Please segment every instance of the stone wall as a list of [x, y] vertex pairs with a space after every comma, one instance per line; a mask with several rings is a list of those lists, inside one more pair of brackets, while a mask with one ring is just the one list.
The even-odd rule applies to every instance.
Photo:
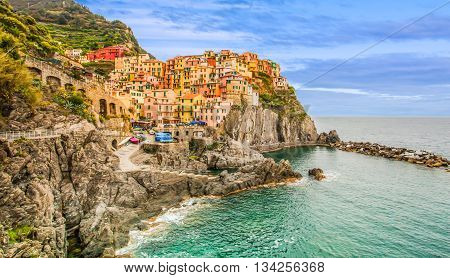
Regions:
[[90, 99], [92, 107], [96, 113], [105, 116], [103, 117], [109, 116], [128, 115], [129, 111], [125, 108], [127, 107], [122, 101], [111, 96], [105, 91], [103, 84], [96, 81], [86, 80], [77, 80], [68, 75], [60, 69], [48, 63], [28, 57], [27, 56], [25, 63], [31, 72], [45, 85], [57, 88], [73, 89], [82, 92]]

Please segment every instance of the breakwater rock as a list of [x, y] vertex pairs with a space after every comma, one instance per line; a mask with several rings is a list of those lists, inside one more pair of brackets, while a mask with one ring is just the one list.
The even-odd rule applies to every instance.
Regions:
[[367, 155], [374, 156], [382, 157], [401, 161], [405, 161], [410, 163], [422, 165], [432, 168], [448, 168], [449, 164], [449, 160], [441, 156], [425, 151], [417, 151], [411, 150], [404, 148], [400, 148], [390, 147], [382, 145], [376, 143], [352, 142], [339, 142], [334, 144], [331, 144], [331, 146], [343, 151], [350, 152], [354, 152]]
[[309, 170], [308, 174], [318, 181], [320, 181], [326, 178], [326, 176], [324, 174], [323, 170], [319, 168], [317, 168]]

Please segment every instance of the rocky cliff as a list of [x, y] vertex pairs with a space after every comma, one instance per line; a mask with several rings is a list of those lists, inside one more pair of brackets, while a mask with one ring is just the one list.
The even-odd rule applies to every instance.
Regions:
[[232, 192], [266, 184], [300, 177], [286, 161], [277, 164], [272, 159], [262, 159], [239, 168], [237, 172], [230, 174], [226, 172], [214, 177], [194, 175], [184, 176], [156, 171], [134, 172], [126, 173], [117, 171], [118, 160], [98, 131], [94, 130], [84, 136], [64, 135], [59, 138], [40, 140], [27, 140], [23, 139], [12, 142], [0, 141], [0, 257], [64, 257], [68, 256], [85, 257], [113, 256], [116, 249], [123, 247], [128, 243], [130, 229], [139, 227], [140, 221], [156, 215], [166, 208], [174, 206], [187, 198], [208, 195], [222, 196]]
[[302, 111], [297, 111], [303, 114], [297, 117], [293, 117], [284, 113], [278, 113], [272, 109], [268, 109], [261, 107], [250, 106], [245, 108], [236, 108], [231, 111], [227, 117], [224, 124], [224, 133], [235, 140], [255, 146], [283, 143], [289, 144], [294, 143], [315, 143], [318, 137], [317, 131], [314, 123], [311, 118]]

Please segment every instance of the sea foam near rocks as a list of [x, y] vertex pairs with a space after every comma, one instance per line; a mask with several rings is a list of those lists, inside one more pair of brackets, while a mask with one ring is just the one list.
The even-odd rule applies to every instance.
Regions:
[[127, 246], [116, 251], [116, 255], [120, 256], [132, 253], [143, 244], [150, 241], [159, 241], [163, 240], [171, 225], [183, 225], [186, 218], [199, 209], [204, 208], [210, 205], [211, 197], [204, 197], [200, 198], [191, 198], [183, 202], [179, 206], [168, 209], [157, 217], [149, 220], [142, 221], [143, 224], [149, 228], [142, 230], [134, 230], [129, 232], [130, 240]]

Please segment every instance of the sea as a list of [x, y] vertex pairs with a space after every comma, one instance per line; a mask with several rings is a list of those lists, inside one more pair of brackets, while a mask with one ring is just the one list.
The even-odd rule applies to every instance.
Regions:
[[[433, 169], [403, 162], [345, 152], [325, 147], [302, 147], [265, 154], [276, 160], [287, 159], [304, 177], [301, 181], [280, 187], [250, 190], [222, 198], [201, 198], [188, 200], [179, 207], [167, 210], [153, 221], [151, 229], [132, 233], [130, 245], [119, 252], [130, 253], [137, 257], [187, 258], [192, 257], [239, 258], [319, 258], [323, 257], [342, 258], [450, 258], [450, 173], [440, 169]], [[330, 117], [314, 119], [319, 131], [337, 130], [343, 140], [374, 142], [396, 147], [405, 147], [416, 150], [428, 150], [450, 158], [450, 118], [349, 118]], [[313, 180], [307, 176], [308, 170], [317, 167], [322, 168], [327, 178], [321, 182]]]

